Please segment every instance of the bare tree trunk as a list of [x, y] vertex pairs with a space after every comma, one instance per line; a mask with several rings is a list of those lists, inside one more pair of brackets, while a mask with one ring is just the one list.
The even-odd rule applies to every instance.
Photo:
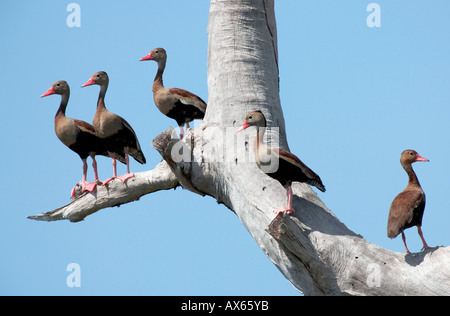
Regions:
[[153, 145], [161, 154], [165, 161], [147, 173], [142, 173], [129, 180], [126, 187], [113, 184], [108, 190], [101, 186], [95, 195], [89, 194], [79, 195], [74, 202], [57, 210], [29, 218], [46, 221], [65, 219], [78, 221], [100, 209], [136, 200], [142, 195], [161, 189], [169, 189], [180, 185], [197, 194], [212, 196], [235, 212], [255, 240], [268, 257], [297, 289], [306, 295], [450, 295], [450, 266], [446, 263], [450, 257], [450, 248], [440, 248], [421, 253], [408, 255], [392, 252], [370, 243], [350, 230], [332, 214], [309, 186], [297, 183], [293, 185], [295, 211], [292, 216], [274, 215], [272, 210], [286, 205], [285, 189], [276, 181], [263, 174], [251, 159], [254, 135], [233, 133], [242, 122], [247, 112], [257, 109], [262, 110], [266, 116], [268, 124], [279, 128], [279, 136], [274, 133], [270, 137], [279, 137], [280, 146], [287, 149], [284, 121], [279, 98], [279, 88], [276, 28], [273, 0], [211, 0], [209, 23], [208, 74], [209, 104], [205, 119], [200, 127], [190, 130], [183, 141], [178, 140], [172, 127], [154, 139]]

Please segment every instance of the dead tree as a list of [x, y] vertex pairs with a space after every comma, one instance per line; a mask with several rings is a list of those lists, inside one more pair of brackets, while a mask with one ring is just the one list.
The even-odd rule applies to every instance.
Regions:
[[450, 247], [440, 248], [420, 253], [407, 255], [386, 250], [367, 241], [340, 222], [309, 186], [297, 183], [293, 184], [295, 213], [291, 216], [275, 216], [272, 211], [286, 203], [285, 189], [276, 181], [271, 179], [261, 172], [251, 158], [253, 135], [246, 134], [240, 141], [234, 132], [241, 123], [247, 112], [258, 109], [264, 111], [269, 126], [279, 127], [279, 146], [288, 150], [283, 114], [279, 97], [279, 86], [277, 34], [273, 0], [211, 0], [208, 30], [209, 41], [208, 54], [208, 78], [209, 100], [206, 116], [200, 127], [189, 130], [183, 142], [179, 140], [172, 127], [154, 139], [153, 146], [165, 159], [151, 171], [139, 173], [125, 185], [118, 181], [110, 182], [107, 187], [99, 186], [94, 194], [78, 194], [73, 202], [56, 210], [39, 215], [28, 217], [35, 220], [52, 221], [65, 219], [76, 222], [99, 210], [137, 200], [142, 196], [160, 190], [166, 190], [181, 186], [197, 194], [210, 196], [234, 211], [267, 256], [296, 288], [306, 295], [450, 295]]

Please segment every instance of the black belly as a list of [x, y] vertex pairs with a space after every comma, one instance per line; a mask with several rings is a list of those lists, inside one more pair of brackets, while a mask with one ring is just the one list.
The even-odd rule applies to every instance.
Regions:
[[204, 113], [198, 108], [192, 105], [183, 104], [179, 100], [174, 106], [166, 115], [171, 118], [177, 121], [177, 123], [180, 127], [186, 123], [190, 122], [195, 119], [203, 119], [204, 117]]
[[86, 158], [92, 153], [96, 153], [97, 155], [101, 155], [108, 156], [104, 142], [96, 136], [89, 133], [81, 132], [77, 135], [76, 142], [68, 147], [79, 155], [82, 160]]
[[126, 128], [122, 128], [115, 134], [108, 137], [104, 138], [106, 148], [109, 152], [117, 154], [118, 156], [125, 157], [125, 153], [124, 148], [126, 147], [133, 148], [137, 148], [136, 138], [134, 134], [130, 130]]
[[424, 212], [425, 206], [425, 198], [423, 202], [418, 207], [413, 210], [413, 216], [411, 222], [405, 224], [404, 230], [405, 229], [415, 226], [421, 226], [422, 224], [422, 220]]

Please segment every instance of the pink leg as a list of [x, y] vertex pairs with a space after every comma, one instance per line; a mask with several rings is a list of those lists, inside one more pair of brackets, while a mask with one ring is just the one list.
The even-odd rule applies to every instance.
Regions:
[[113, 168], [113, 178], [116, 178], [117, 176], [117, 166], [116, 159], [113, 158], [112, 160]]
[[180, 140], [182, 140], [184, 136], [184, 130], [183, 125], [178, 127], [180, 127]]
[[130, 173], [129, 162], [129, 154], [127, 149], [126, 151], [126, 161], [127, 169], [127, 173]]
[[[82, 182], [81, 180], [83, 191], [84, 189], [84, 184], [86, 181], [87, 168], [87, 164], [86, 159], [82, 159], [83, 163], [83, 171]], [[78, 185], [78, 182], [73, 188], [71, 192], [71, 198], [73, 198], [76, 192], [76, 189]]]
[[83, 191], [81, 192], [87, 192], [85, 191], [92, 192], [96, 189], [97, 182], [95, 181], [91, 183], [92, 182], [87, 182], [87, 170], [88, 168], [87, 163], [85, 158], [83, 161], [83, 178], [82, 182], [83, 186]]
[[186, 124], [186, 129], [190, 129], [190, 126], [188, 121]]
[[116, 165], [117, 165], [116, 160], [115, 158], [112, 158], [113, 170], [113, 177], [112, 177], [108, 179], [103, 182], [105, 185], [116, 178], [117, 178], [117, 174]]
[[[91, 183], [87, 182], [87, 170], [88, 168], [86, 159], [83, 159], [83, 174], [81, 183], [82, 187], [82, 192], [84, 192], [88, 191], [89, 192], [93, 192], [96, 188], [97, 183], [95, 182]], [[77, 184], [72, 190], [71, 195], [72, 198], [75, 195], [76, 189]]]
[[408, 255], [410, 252], [408, 248], [407, 249], [406, 241], [406, 237], [403, 231], [402, 233], [402, 239], [405, 247], [405, 251]]
[[99, 184], [103, 184], [102, 183], [99, 179], [98, 174], [97, 165], [95, 157], [95, 155], [93, 155], [91, 156], [93, 161], [92, 164], [94, 170], [95, 182]]
[[71, 198], [73, 198], [76, 192], [76, 188], [78, 184], [78, 182], [74, 187], [71, 192]]
[[293, 213], [294, 212], [294, 208], [293, 210], [292, 206], [293, 192], [291, 187], [290, 185], [287, 189], [288, 207], [284, 207], [273, 211], [276, 215], [280, 215], [278, 214], [285, 212], [289, 215]]
[[83, 173], [82, 182], [86, 182], [87, 176], [87, 170], [88, 168], [86, 159], [83, 159]]
[[128, 148], [125, 149], [126, 158], [127, 170], [127, 174], [117, 177], [124, 183], [130, 178], [134, 177], [134, 173], [130, 173], [129, 164], [129, 159]]
[[421, 226], [418, 225], [417, 228], [418, 226], [418, 231], [419, 235], [421, 238], [423, 243], [423, 247], [422, 250], [425, 250], [430, 248], [427, 244], [423, 236], [422, 229], [421, 231]]
[[[292, 207], [293, 195], [293, 191], [291, 186], [289, 186], [288, 191], [288, 206], [291, 211], [291, 213], [295, 211], [294, 210]], [[288, 214], [290, 214], [289, 211]]]

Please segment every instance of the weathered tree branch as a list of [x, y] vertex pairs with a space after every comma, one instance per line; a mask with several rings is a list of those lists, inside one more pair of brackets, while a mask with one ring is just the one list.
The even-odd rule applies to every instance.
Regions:
[[[411, 254], [395, 253], [375, 245], [352, 233], [344, 234], [328, 229], [336, 226], [333, 219], [323, 226], [324, 230], [318, 229], [317, 224], [321, 216], [306, 214], [299, 212], [301, 216], [291, 217], [277, 217], [269, 226], [268, 232], [276, 239], [284, 250], [290, 261], [301, 267], [306, 272], [303, 277], [302, 286], [309, 289], [305, 294], [346, 295], [388, 295], [392, 296], [405, 295], [450, 295], [450, 270], [447, 263], [450, 253], [450, 247], [437, 247], [424, 252]], [[310, 294], [311, 289], [320, 290]], [[304, 223], [310, 223], [311, 227]]]
[[86, 217], [104, 208], [112, 207], [139, 200], [141, 196], [161, 190], [168, 190], [177, 187], [179, 184], [177, 179], [170, 169], [167, 163], [163, 161], [150, 171], [139, 173], [135, 173], [135, 177], [131, 178], [124, 185], [119, 179], [109, 182], [106, 186], [98, 184], [97, 190], [91, 193], [77, 191], [73, 201], [69, 204], [55, 210], [38, 215], [31, 216], [27, 217], [34, 220], [45, 221], [70, 220], [72, 222], [77, 222], [82, 220]]
[[[196, 163], [193, 155], [187, 144], [179, 139], [173, 127], [170, 128], [156, 137], [152, 142], [153, 147], [157, 150], [168, 164], [172, 171], [175, 175], [182, 186], [192, 192], [204, 196], [207, 194], [198, 191], [192, 184], [189, 178], [192, 174], [192, 169]], [[174, 160], [174, 157], [178, 157], [186, 161], [191, 162], [186, 170], [183, 165], [178, 165]], [[187, 140], [191, 141], [191, 147], [193, 143], [192, 130], [189, 130], [185, 141]]]

